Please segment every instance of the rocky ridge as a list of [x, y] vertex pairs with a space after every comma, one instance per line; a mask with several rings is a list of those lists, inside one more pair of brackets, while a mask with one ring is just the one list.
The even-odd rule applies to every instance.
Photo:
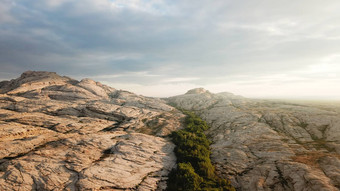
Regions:
[[232, 181], [233, 185], [239, 190], [340, 190], [340, 106], [325, 104], [310, 104], [248, 99], [228, 93], [214, 94], [202, 88], [189, 90], [186, 94], [169, 98], [164, 100], [140, 96], [127, 91], [117, 90], [89, 79], [79, 81], [50, 72], [41, 72], [29, 71], [24, 73], [17, 79], [0, 82], [0, 190], [165, 190], [168, 172], [175, 166], [176, 159], [173, 152], [174, 146], [167, 137], [169, 133], [180, 128], [184, 115], [170, 105], [194, 111], [211, 125], [207, 134], [212, 143], [212, 160], [219, 175]]
[[228, 93], [213, 94], [205, 90], [191, 90], [186, 94], [169, 98], [167, 102], [184, 109], [194, 111], [211, 125], [206, 135], [214, 142], [211, 146], [212, 152], [212, 159], [220, 175], [231, 180], [233, 185], [239, 190], [330, 190], [335, 191], [340, 189], [340, 106], [325, 105], [321, 106], [313, 105], [261, 100], [254, 100], [248, 99]]
[[166, 186], [167, 175], [175, 164], [175, 157], [173, 153], [174, 146], [165, 136], [172, 131], [181, 127], [180, 120], [184, 117], [181, 113], [160, 99], [143, 97], [126, 91], [115, 89], [89, 79], [79, 81], [50, 72], [41, 72], [29, 71], [22, 74], [19, 78], [9, 81], [0, 82], [0, 190], [163, 190]]

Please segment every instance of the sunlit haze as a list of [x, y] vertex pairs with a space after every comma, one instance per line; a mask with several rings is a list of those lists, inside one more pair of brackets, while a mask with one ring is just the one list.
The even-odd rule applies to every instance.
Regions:
[[225, 91], [251, 98], [270, 98], [340, 100], [340, 1], [336, 0], [321, 1], [313, 0], [290, 1], [278, 0], [253, 1], [249, 0], [231, 1], [214, 1], [200, 0], [196, 1], [158, 0], [86, 0], [82, 1], [62, 0], [47, 0], [25, 1], [0, 0], [0, 80], [6, 80], [18, 77], [23, 72], [28, 70], [51, 71], [77, 79], [90, 78], [118, 89], [123, 89], [147, 96], [166, 97], [185, 93], [190, 88], [203, 87], [214, 93]]

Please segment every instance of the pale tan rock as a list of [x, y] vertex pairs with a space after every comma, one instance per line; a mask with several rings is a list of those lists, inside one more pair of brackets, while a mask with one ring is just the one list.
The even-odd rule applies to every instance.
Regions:
[[296, 103], [248, 99], [228, 93], [213, 94], [206, 90], [200, 89], [194, 89], [183, 95], [167, 98], [168, 102], [181, 108], [194, 111], [210, 124], [211, 128], [207, 132], [208, 137], [213, 141], [211, 158], [219, 174], [231, 180], [233, 185], [239, 190], [339, 190], [339, 186], [340, 130], [339, 124], [340, 116], [340, 106]]
[[118, 189], [138, 189], [143, 183], [143, 187], [149, 187], [149, 190], [156, 190], [158, 182], [162, 180], [162, 176], [167, 175], [175, 164], [175, 157], [172, 152], [174, 145], [163, 139], [141, 134], [129, 134], [131, 135], [120, 136], [121, 140], [117, 141], [110, 149], [107, 156], [103, 158], [95, 164], [81, 172], [79, 182], [80, 189], [90, 188], [91, 189], [113, 188]]
[[167, 175], [175, 164], [175, 157], [173, 152], [174, 144], [159, 136], [164, 136], [181, 127], [181, 121], [184, 115], [160, 99], [143, 97], [129, 92], [114, 89], [89, 79], [79, 81], [59, 76], [55, 73], [30, 71], [24, 73], [17, 79], [0, 83], [0, 190], [113, 190], [117, 189], [158, 190], [164, 190], [166, 186]]

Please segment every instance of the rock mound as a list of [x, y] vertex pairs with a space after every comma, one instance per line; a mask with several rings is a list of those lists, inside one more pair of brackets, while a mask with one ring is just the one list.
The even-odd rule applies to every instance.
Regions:
[[51, 85], [61, 84], [65, 84], [69, 81], [76, 81], [66, 77], [62, 77], [58, 75], [54, 72], [36, 71], [27, 71], [22, 74], [19, 78], [11, 80], [12, 81], [5, 81], [1, 83], [0, 89], [0, 93], [16, 94], [21, 92], [30, 91], [43, 88], [44, 87]]
[[166, 187], [165, 183], [169, 172], [175, 164], [175, 157], [173, 153], [174, 146], [168, 139], [162, 138], [180, 127], [183, 114], [159, 99], [143, 97], [129, 92], [115, 89], [89, 79], [79, 81], [50, 72], [39, 72], [29, 71], [22, 74], [19, 78], [8, 81], [0, 82], [0, 190], [142, 190], [162, 190]]
[[194, 88], [196, 89], [192, 89], [188, 91], [187, 91], [186, 95], [191, 94], [198, 94], [211, 93], [203, 88]]
[[22, 74], [19, 78], [9, 81], [3, 82], [0, 88], [0, 93], [17, 96], [29, 98], [43, 99], [64, 100], [89, 99], [99, 99], [97, 100], [105, 99], [109, 99], [110, 94], [112, 94], [116, 91], [115, 89], [89, 79], [85, 79], [80, 81], [75, 80], [68, 77], [60, 76], [54, 72], [34, 71], [27, 71]]

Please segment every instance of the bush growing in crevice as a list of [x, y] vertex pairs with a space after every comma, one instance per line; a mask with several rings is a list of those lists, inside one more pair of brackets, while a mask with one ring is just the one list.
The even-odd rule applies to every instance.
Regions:
[[210, 155], [211, 153], [209, 145], [212, 143], [207, 138], [203, 131], [208, 130], [209, 126], [203, 120], [193, 113], [188, 111], [181, 111], [188, 116], [185, 118], [185, 129], [173, 132], [171, 135], [172, 140], [176, 146], [175, 148], [175, 152], [177, 159], [177, 168], [172, 170], [172, 171], [169, 175], [167, 191], [174, 191], [211, 190], [226, 190], [230, 191], [235, 189], [231, 186], [230, 181], [219, 178], [215, 173], [215, 167], [211, 164]]

